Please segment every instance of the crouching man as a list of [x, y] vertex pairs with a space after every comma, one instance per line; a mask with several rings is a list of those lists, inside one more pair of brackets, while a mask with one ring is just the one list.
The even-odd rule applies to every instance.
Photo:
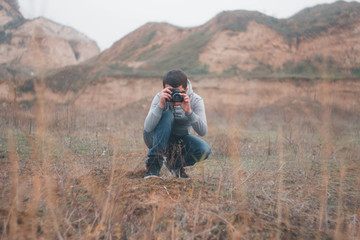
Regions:
[[172, 70], [165, 75], [163, 79], [163, 89], [154, 97], [144, 124], [143, 138], [145, 143], [149, 149], [148, 154], [148, 158], [146, 161], [146, 172], [144, 178], [155, 177], [159, 177], [159, 173], [164, 161], [164, 155], [166, 159], [165, 165], [174, 176], [180, 178], [189, 178], [185, 171], [184, 167], [191, 166], [197, 162], [208, 158], [211, 150], [208, 144], [203, 140], [196, 136], [190, 134], [191, 127], [199, 136], [204, 136], [207, 132], [207, 124], [204, 103], [202, 98], [193, 92], [191, 84], [184, 72], [179, 70]]

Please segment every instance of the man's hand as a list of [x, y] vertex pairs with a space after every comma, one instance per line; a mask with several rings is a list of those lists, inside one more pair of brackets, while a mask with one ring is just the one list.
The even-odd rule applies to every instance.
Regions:
[[170, 88], [163, 88], [163, 89], [160, 94], [160, 100], [158, 104], [161, 109], [165, 108], [166, 102], [166, 100], [170, 100], [171, 98], [171, 92]]
[[182, 98], [183, 96], [184, 101], [182, 102], [178, 102], [173, 105], [177, 105], [176, 106], [178, 105], [184, 110], [185, 114], [189, 115], [190, 114], [192, 110], [191, 109], [190, 100], [189, 96], [185, 93], [181, 93]]

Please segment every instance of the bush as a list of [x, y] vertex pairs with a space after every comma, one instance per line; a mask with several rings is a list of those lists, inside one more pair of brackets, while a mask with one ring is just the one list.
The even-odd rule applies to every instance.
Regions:
[[323, 56], [321, 55], [316, 55], [315, 58], [315, 62], [317, 62], [321, 64], [322, 62], [323, 64]]
[[283, 66], [282, 71], [289, 74], [295, 74], [299, 75], [304, 74], [309, 74], [314, 75], [318, 74], [319, 71], [318, 70], [311, 60], [303, 60], [301, 61], [296, 63], [293, 61], [289, 61], [283, 64]]
[[356, 77], [360, 77], [360, 68], [353, 68], [351, 71], [352, 75]]
[[236, 64], [234, 64], [228, 69], [223, 71], [223, 74], [228, 75], [236, 75], [240, 73], [240, 70]]
[[270, 65], [260, 65], [258, 66], [253, 69], [252, 70], [253, 73], [262, 73], [266, 74], [268, 73], [272, 73], [273, 71]]

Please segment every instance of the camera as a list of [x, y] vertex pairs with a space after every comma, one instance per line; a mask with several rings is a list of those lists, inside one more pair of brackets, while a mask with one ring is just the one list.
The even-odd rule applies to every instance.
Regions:
[[171, 91], [171, 99], [168, 101], [173, 102], [183, 102], [184, 100], [182, 96], [181, 97], [181, 93], [185, 93], [185, 91], [182, 91], [178, 89], [170, 89]]

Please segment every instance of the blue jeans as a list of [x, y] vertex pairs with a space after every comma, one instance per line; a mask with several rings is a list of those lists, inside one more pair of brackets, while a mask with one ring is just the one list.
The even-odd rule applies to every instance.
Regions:
[[184, 167], [193, 165], [198, 161], [207, 159], [211, 152], [209, 145], [203, 140], [193, 135], [177, 136], [172, 134], [172, 127], [174, 123], [174, 117], [171, 111], [167, 110], [162, 113], [162, 116], [156, 128], [151, 132], [144, 131], [143, 136], [145, 143], [149, 149], [148, 153], [147, 166], [155, 164], [161, 168], [163, 161], [163, 157], [167, 156], [167, 164], [174, 168]]

